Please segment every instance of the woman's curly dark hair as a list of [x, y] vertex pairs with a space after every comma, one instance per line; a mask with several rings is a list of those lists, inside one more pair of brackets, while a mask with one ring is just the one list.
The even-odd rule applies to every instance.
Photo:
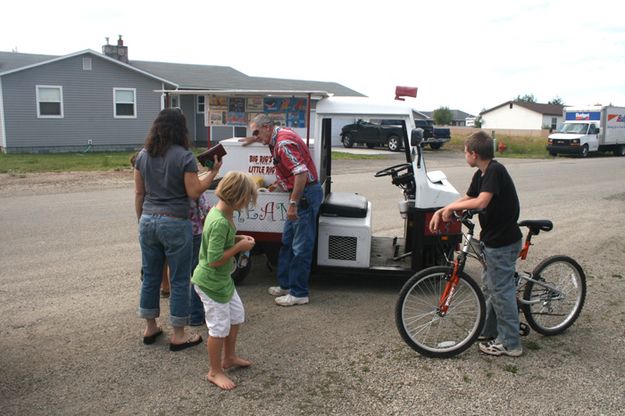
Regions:
[[188, 150], [190, 146], [185, 116], [179, 108], [168, 108], [160, 111], [157, 117], [152, 124], [145, 141], [145, 148], [151, 157], [155, 157], [164, 156], [171, 145], [179, 145]]

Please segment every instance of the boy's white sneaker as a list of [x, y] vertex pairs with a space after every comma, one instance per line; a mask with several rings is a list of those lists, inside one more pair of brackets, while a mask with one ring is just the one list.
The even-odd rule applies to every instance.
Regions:
[[287, 289], [283, 289], [279, 286], [272, 286], [274, 287], [269, 287], [268, 292], [270, 295], [275, 296], [281, 296], [288, 295], [290, 292], [291, 291]]
[[517, 357], [522, 355], [523, 351], [522, 347], [520, 346], [515, 349], [510, 349], [506, 348], [503, 344], [496, 341], [496, 340], [492, 340], [488, 342], [480, 342], [479, 347], [480, 351], [486, 354], [496, 356], [505, 355], [513, 357]]
[[275, 302], [277, 305], [284, 306], [288, 306], [301, 305], [309, 303], [309, 298], [307, 297], [297, 297], [290, 295], [292, 294], [288, 294], [286, 295], [275, 298]]

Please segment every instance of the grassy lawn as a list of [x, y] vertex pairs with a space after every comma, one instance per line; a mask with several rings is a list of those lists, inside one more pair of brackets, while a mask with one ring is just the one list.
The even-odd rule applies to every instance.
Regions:
[[[502, 152], [496, 151], [495, 157], [501, 157], [538, 159], [546, 159], [551, 158], [546, 149], [547, 139], [543, 137], [529, 136], [519, 136], [499, 135], [496, 137], [497, 145], [504, 142], [506, 149]], [[464, 151], [464, 141], [467, 135], [452, 135], [452, 140], [443, 147], [459, 151]]]
[[[0, 173], [18, 174], [36, 172], [117, 170], [130, 168], [129, 160], [133, 152], [80, 153], [39, 154], [5, 154], [0, 152]], [[550, 158], [545, 148], [547, 139], [541, 137], [521, 136], [509, 136], [501, 135], [497, 137], [497, 143], [503, 142], [507, 149], [502, 153], [498, 151], [494, 157], [503, 156], [508, 157], [541, 159]], [[383, 159], [386, 155], [375, 155], [355, 154], [338, 151], [332, 151], [333, 160]], [[464, 135], [454, 135], [449, 143], [445, 144], [443, 149], [463, 152]], [[205, 148], [193, 148], [194, 153], [199, 154]]]
[[21, 173], [67, 171], [119, 170], [130, 167], [130, 157], [134, 152], [112, 152], [108, 153], [70, 153], [48, 154], [6, 154], [0, 153], [0, 173], [13, 173], [17, 174]]
[[[0, 152], [0, 173], [19, 174], [23, 173], [44, 172], [79, 171], [100, 171], [130, 169], [130, 158], [135, 152], [119, 152], [65, 153], [43, 154], [5, 154]], [[207, 149], [204, 148], [194, 148], [193, 151], [196, 155]]]

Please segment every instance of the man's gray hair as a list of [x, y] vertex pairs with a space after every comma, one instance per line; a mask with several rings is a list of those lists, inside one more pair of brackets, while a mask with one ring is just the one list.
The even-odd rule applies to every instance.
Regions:
[[265, 125], [274, 126], [274, 122], [272, 118], [267, 114], [263, 113], [261, 113], [257, 115], [251, 120], [251, 123], [253, 123], [258, 127], [264, 126]]

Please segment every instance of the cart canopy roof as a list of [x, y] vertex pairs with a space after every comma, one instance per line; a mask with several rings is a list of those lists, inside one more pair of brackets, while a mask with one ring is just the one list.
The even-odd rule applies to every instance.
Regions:
[[365, 116], [371, 118], [391, 119], [394, 118], [410, 118], [413, 114], [413, 109], [407, 104], [401, 101], [385, 100], [376, 100], [365, 97], [328, 97], [318, 102], [316, 108], [317, 117], [346, 116]]

